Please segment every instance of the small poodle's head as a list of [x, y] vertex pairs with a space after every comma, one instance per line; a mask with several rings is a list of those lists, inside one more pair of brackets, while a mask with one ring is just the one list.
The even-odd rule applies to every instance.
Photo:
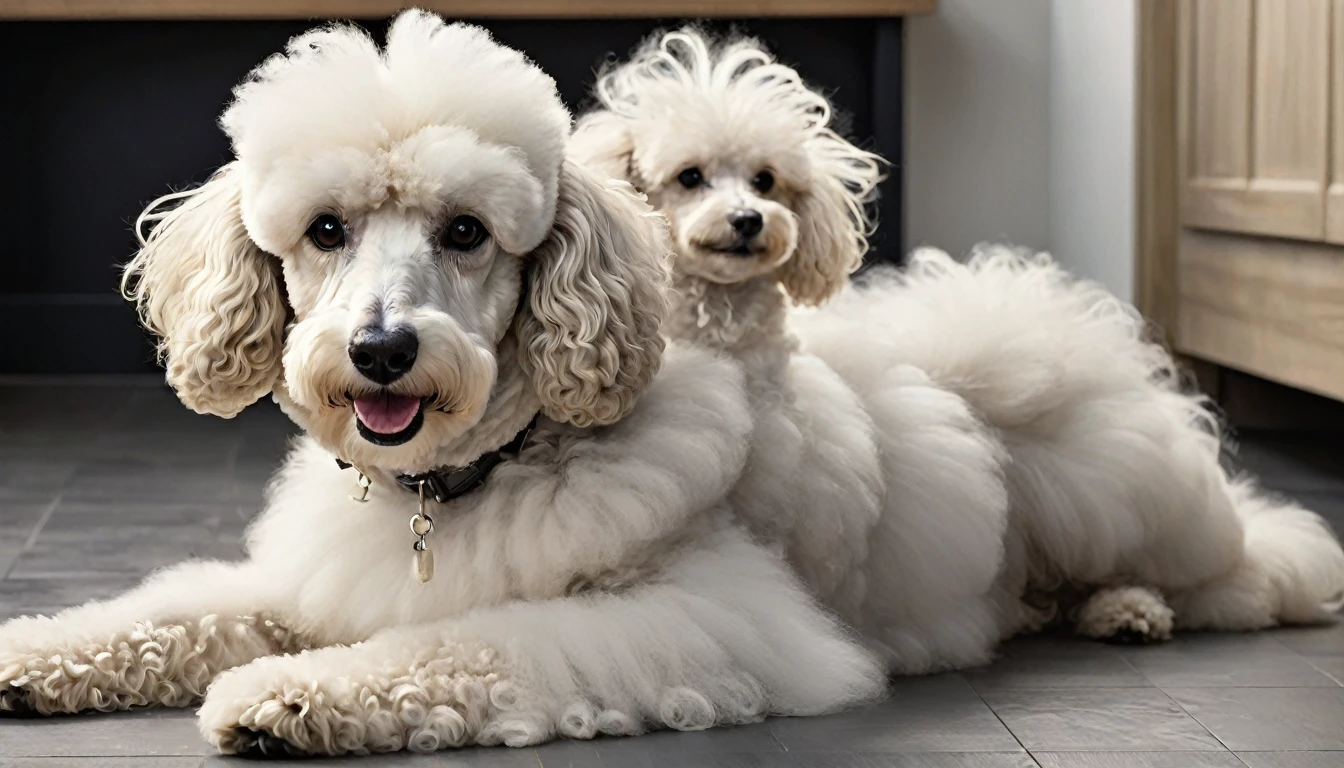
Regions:
[[410, 10], [393, 22], [385, 51], [354, 27], [334, 26], [299, 35], [240, 84], [221, 121], [237, 156], [201, 188], [157, 201], [141, 218], [154, 227], [126, 272], [125, 288], [159, 342], [169, 380], [188, 407], [228, 417], [271, 391], [297, 421], [332, 450], [362, 467], [421, 470], [481, 420], [489, 402], [524, 397], [551, 418], [583, 426], [619, 420], [657, 370], [662, 348], [657, 332], [663, 309], [661, 290], [667, 247], [661, 223], [626, 185], [604, 181], [563, 157], [571, 121], [551, 79], [519, 53], [497, 44], [481, 28], [445, 24], [434, 15]]
[[862, 260], [872, 226], [865, 209], [882, 175], [882, 159], [843, 140], [831, 127], [831, 110], [825, 97], [805, 85], [796, 70], [779, 63], [754, 39], [715, 42], [694, 28], [655, 35], [629, 61], [602, 74], [596, 88], [601, 108], [579, 120], [571, 154], [590, 166], [631, 182], [668, 218], [674, 234], [676, 270], [720, 283], [732, 283], [772, 274], [798, 303], [817, 304], [836, 292]]

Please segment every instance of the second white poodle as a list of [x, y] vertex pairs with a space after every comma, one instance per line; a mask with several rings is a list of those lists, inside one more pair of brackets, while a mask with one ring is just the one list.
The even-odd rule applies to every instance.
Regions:
[[576, 126], [574, 150], [586, 163], [634, 184], [670, 221], [676, 246], [672, 335], [729, 354], [743, 365], [757, 420], [752, 457], [733, 497], [758, 536], [780, 547], [815, 592], [863, 633], [896, 671], [919, 672], [985, 663], [999, 640], [1063, 614], [1085, 636], [1162, 640], [1176, 627], [1245, 629], [1324, 618], [1344, 591], [1344, 552], [1318, 516], [1228, 479], [1218, 464], [1219, 441], [1200, 399], [1180, 392], [1169, 355], [1144, 339], [1138, 314], [1096, 287], [1072, 280], [1047, 259], [994, 250], [961, 267], [940, 254], [918, 254], [906, 275], [872, 278], [865, 289], [843, 288], [867, 249], [867, 204], [880, 177], [880, 160], [834, 133], [828, 101], [752, 39], [714, 41], [693, 28], [652, 37], [629, 61], [604, 73], [597, 86], [600, 107]]

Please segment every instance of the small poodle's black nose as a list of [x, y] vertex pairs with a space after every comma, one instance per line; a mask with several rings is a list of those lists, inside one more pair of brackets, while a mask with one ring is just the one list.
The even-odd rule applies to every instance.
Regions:
[[728, 216], [728, 221], [735, 232], [744, 239], [749, 239], [760, 233], [763, 228], [763, 218], [759, 211], [746, 209], [732, 211]]
[[404, 325], [389, 330], [378, 326], [370, 325], [357, 330], [348, 349], [349, 358], [355, 367], [363, 376], [380, 385], [387, 385], [400, 378], [411, 370], [416, 360], [418, 349], [418, 339], [414, 331]]

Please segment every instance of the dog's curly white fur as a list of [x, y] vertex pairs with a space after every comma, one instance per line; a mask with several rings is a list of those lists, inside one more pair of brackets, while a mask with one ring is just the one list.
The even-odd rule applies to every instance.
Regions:
[[[780, 547], [816, 594], [864, 633], [895, 671], [920, 672], [985, 662], [1000, 639], [1066, 613], [1086, 636], [1140, 635], [1163, 640], [1175, 626], [1243, 629], [1322, 618], [1344, 587], [1344, 554], [1320, 518], [1229, 481], [1218, 466], [1219, 441], [1199, 398], [1180, 393], [1168, 354], [1143, 339], [1137, 313], [1094, 286], [1072, 280], [1048, 259], [999, 250], [961, 266], [933, 253], [917, 254], [907, 275], [871, 278], [864, 289], [843, 289], [867, 248], [867, 203], [882, 171], [876, 157], [842, 140], [831, 128], [828, 102], [750, 38], [718, 41], [689, 28], [657, 35], [598, 82], [599, 107], [576, 126], [574, 153], [590, 165], [631, 182], [668, 216], [676, 244], [671, 335], [727, 353], [743, 364], [757, 424], [751, 461], [732, 497], [757, 536]], [[760, 212], [760, 232], [747, 238], [734, 223], [744, 209]], [[789, 306], [820, 304], [843, 290], [841, 300], [816, 310]]]
[[[741, 531], [727, 497], [747, 458], [753, 421], [739, 369], [700, 351], [665, 349], [657, 331], [665, 309], [666, 228], [626, 185], [605, 181], [563, 157], [570, 121], [548, 76], [481, 30], [411, 10], [395, 19], [384, 51], [354, 27], [331, 26], [297, 37], [242, 84], [223, 119], [237, 158], [170, 211], [151, 205], [153, 230], [128, 269], [127, 291], [159, 337], [169, 380], [185, 404], [228, 417], [269, 392], [306, 432], [273, 482], [241, 563], [189, 563], [163, 571], [123, 597], [0, 625], [0, 711], [71, 712], [199, 701], [201, 731], [223, 752], [333, 754], [539, 741], [755, 721], [771, 714], [818, 714], [877, 697], [886, 689], [881, 664], [809, 597], [780, 559]], [[424, 586], [413, 577], [407, 521], [417, 504], [392, 475], [466, 463], [510, 441], [539, 411], [542, 416], [520, 455], [497, 468], [482, 488], [431, 508], [438, 528], [428, 540], [440, 573]], [[419, 357], [406, 375], [377, 390], [356, 371], [346, 347], [371, 317], [408, 325], [420, 336]], [[362, 437], [350, 402], [373, 391], [422, 398], [424, 426], [401, 445], [383, 446]], [[445, 223], [466, 212], [481, 222], [489, 236], [469, 249], [443, 246]], [[353, 476], [332, 462], [339, 455], [374, 479], [367, 504], [350, 500]], [[345, 237], [329, 250], [309, 230], [321, 216], [338, 217]]]

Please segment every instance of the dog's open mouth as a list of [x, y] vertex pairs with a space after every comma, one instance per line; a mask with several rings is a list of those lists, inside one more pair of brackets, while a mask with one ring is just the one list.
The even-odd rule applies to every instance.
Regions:
[[404, 444], [414, 438], [424, 424], [424, 399], [415, 396], [395, 394], [383, 391], [354, 398], [353, 404], [358, 431], [363, 438], [376, 445], [390, 447]]

